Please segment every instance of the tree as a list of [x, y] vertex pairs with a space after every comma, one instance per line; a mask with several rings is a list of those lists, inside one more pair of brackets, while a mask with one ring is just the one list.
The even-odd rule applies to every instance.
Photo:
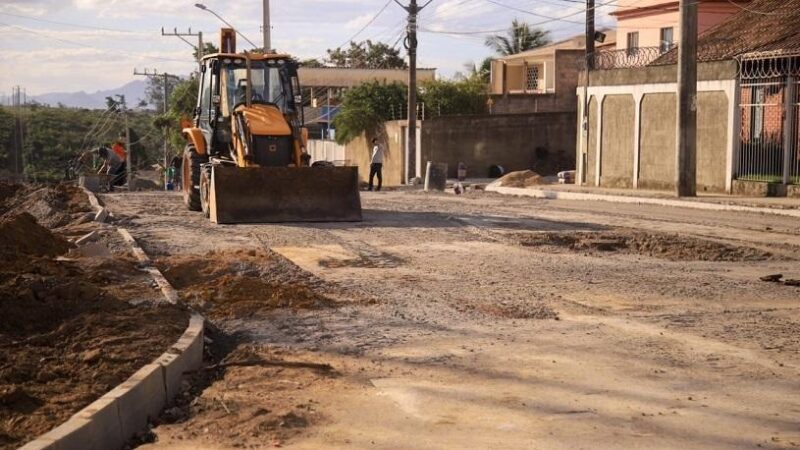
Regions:
[[[203, 54], [206, 55], [217, 53], [220, 51], [218, 49], [213, 43], [209, 42], [205, 42], [203, 46], [204, 51]], [[193, 52], [193, 56], [196, 60], [198, 56], [197, 48], [196, 46]]]
[[[156, 111], [160, 112], [164, 110], [164, 88], [165, 78], [162, 74], [148, 77], [147, 86], [145, 90], [145, 97], [149, 104], [153, 105]], [[168, 94], [171, 94], [175, 88], [182, 80], [172, 76], [168, 76], [166, 79]]]
[[476, 78], [486, 85], [490, 82], [491, 74], [491, 63], [493, 59], [492, 57], [485, 57], [479, 67], [472, 61], [465, 63], [464, 67], [466, 72], [464, 73], [458, 72], [454, 75], [456, 79], [472, 79]]
[[344, 50], [340, 48], [327, 50], [329, 62], [338, 67], [342, 67], [368, 69], [405, 69], [408, 67], [404, 60], [400, 55], [400, 51], [381, 42], [373, 43], [370, 39], [359, 43], [351, 41], [349, 48]]
[[506, 56], [519, 53], [528, 50], [546, 45], [550, 42], [548, 31], [530, 27], [527, 23], [520, 22], [514, 18], [507, 35], [491, 35], [485, 40], [485, 45], [492, 49], [500, 56]]
[[429, 114], [448, 115], [482, 114], [486, 112], [486, 103], [487, 97], [485, 84], [479, 76], [475, 76], [454, 81], [438, 80], [423, 82], [419, 100], [424, 103]]
[[359, 85], [347, 91], [344, 96], [339, 114], [335, 117], [333, 123], [336, 129], [336, 141], [341, 144], [345, 144], [364, 133], [373, 134], [383, 122], [394, 118], [392, 114], [393, 108], [399, 111], [407, 104], [407, 89], [405, 85], [397, 83], [386, 84], [374, 81]]
[[309, 58], [311, 59], [306, 59], [300, 62], [300, 66], [302, 67], [317, 68], [324, 67], [324, 63], [319, 60], [316, 58]]

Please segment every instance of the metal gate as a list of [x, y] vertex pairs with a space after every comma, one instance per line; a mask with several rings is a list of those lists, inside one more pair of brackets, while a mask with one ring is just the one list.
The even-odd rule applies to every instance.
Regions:
[[800, 127], [798, 123], [800, 101], [797, 75], [800, 75], [800, 60], [796, 57], [774, 56], [749, 57], [740, 61], [740, 108], [741, 128], [736, 178], [740, 180], [791, 184], [800, 184]]

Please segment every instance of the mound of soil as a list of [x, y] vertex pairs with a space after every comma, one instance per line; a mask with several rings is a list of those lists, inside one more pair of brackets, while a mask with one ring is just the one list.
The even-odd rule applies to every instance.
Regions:
[[187, 256], [165, 259], [157, 262], [165, 277], [179, 292], [183, 300], [200, 309], [210, 317], [246, 317], [284, 308], [299, 310], [315, 309], [333, 306], [336, 302], [325, 294], [326, 283], [301, 269], [278, 255], [264, 251], [240, 251], [230, 252], [212, 252], [203, 256]]
[[125, 278], [128, 269], [125, 263], [115, 264], [114, 275], [104, 272], [103, 267], [92, 262], [86, 267], [74, 261], [55, 261], [45, 258], [25, 258], [0, 268], [0, 352], [0, 450], [15, 448], [58, 425], [75, 413], [126, 379], [142, 366], [151, 362], [179, 338], [188, 323], [188, 312], [176, 306], [150, 303], [135, 306], [114, 296], [120, 284], [113, 281]]
[[564, 249], [588, 253], [608, 253], [613, 252], [640, 255], [674, 261], [720, 261], [724, 262], [759, 261], [778, 259], [775, 255], [762, 250], [746, 247], [740, 247], [712, 241], [676, 235], [637, 231], [625, 232], [613, 231], [615, 232], [590, 232], [528, 233], [515, 235], [516, 239], [524, 246], [555, 250]]
[[41, 226], [33, 216], [27, 213], [17, 214], [0, 217], [0, 261], [10, 261], [23, 256], [48, 256], [53, 257], [64, 253], [71, 248], [72, 244]]
[[532, 186], [548, 184], [547, 180], [536, 172], [529, 170], [511, 172], [497, 180], [496, 183], [503, 187], [510, 187], [523, 188]]
[[51, 229], [60, 227], [85, 220], [87, 213], [91, 213], [92, 209], [86, 194], [81, 188], [70, 184], [48, 185], [19, 185], [4, 183], [0, 186], [0, 216], [25, 212], [34, 216], [41, 225]]

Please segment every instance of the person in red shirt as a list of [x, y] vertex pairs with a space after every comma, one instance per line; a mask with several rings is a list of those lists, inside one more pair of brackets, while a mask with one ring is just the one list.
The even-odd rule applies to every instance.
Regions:
[[112, 151], [122, 160], [127, 162], [127, 153], [123, 144], [121, 140], [116, 140], [112, 147]]

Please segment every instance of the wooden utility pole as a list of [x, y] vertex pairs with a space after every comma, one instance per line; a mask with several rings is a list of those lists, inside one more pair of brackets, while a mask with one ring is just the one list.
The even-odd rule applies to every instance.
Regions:
[[594, 0], [586, 0], [586, 16], [585, 39], [585, 76], [583, 94], [582, 135], [582, 148], [580, 164], [581, 168], [580, 174], [581, 178], [580, 183], [584, 184], [588, 178], [586, 173], [588, 164], [589, 138], [588, 134], [589, 128], [589, 103], [588, 92], [590, 71], [595, 69], [595, 4]]
[[698, 25], [697, 4], [696, 0], [680, 0], [680, 20], [681, 34], [679, 48], [678, 77], [677, 132], [676, 193], [677, 197], [685, 197], [696, 196], [696, 163], [697, 133], [697, 43]]
[[589, 70], [594, 70], [595, 66], [594, 62], [595, 44], [595, 0], [586, 0], [586, 16], [585, 39], [585, 46], [587, 65], [587, 75]]
[[[180, 77], [166, 73], [159, 74], [156, 69], [150, 73], [147, 69], [143, 72], [134, 69], [134, 75], [138, 76], [155, 77], [163, 77], [163, 112], [165, 116], [168, 112], [169, 86], [169, 77], [180, 80]], [[167, 190], [168, 177], [167, 170], [169, 163], [169, 148], [168, 144], [169, 136], [169, 131], [168, 127], [164, 127], [163, 156], [164, 180], [164, 190]], [[130, 147], [128, 147], [128, 153], [130, 153]]]
[[128, 120], [128, 114], [126, 104], [124, 98], [121, 104], [124, 121], [125, 132], [126, 146], [126, 175], [127, 179], [128, 191], [133, 191], [134, 183], [132, 177], [131, 149], [130, 132]]
[[397, 0], [393, 0], [399, 5], [408, 13], [407, 38], [406, 36], [405, 46], [408, 52], [409, 63], [408, 84], [408, 128], [407, 147], [408, 161], [416, 161], [416, 145], [417, 129], [416, 125], [417, 103], [417, 72], [416, 68], [417, 46], [417, 15], [433, 0], [428, 0], [423, 6], [418, 6], [416, 0], [410, 0], [408, 7], [402, 4]]
[[[204, 50], [203, 33], [201, 32], [193, 33], [190, 27], [187, 32], [178, 32], [176, 27], [173, 30], [173, 32], [165, 32], [163, 26], [161, 32], [162, 36], [170, 36], [177, 37], [195, 49], [197, 53], [198, 64], [202, 67], [202, 59], [204, 55]], [[185, 37], [198, 37], [198, 42], [197, 46], [188, 41]]]

